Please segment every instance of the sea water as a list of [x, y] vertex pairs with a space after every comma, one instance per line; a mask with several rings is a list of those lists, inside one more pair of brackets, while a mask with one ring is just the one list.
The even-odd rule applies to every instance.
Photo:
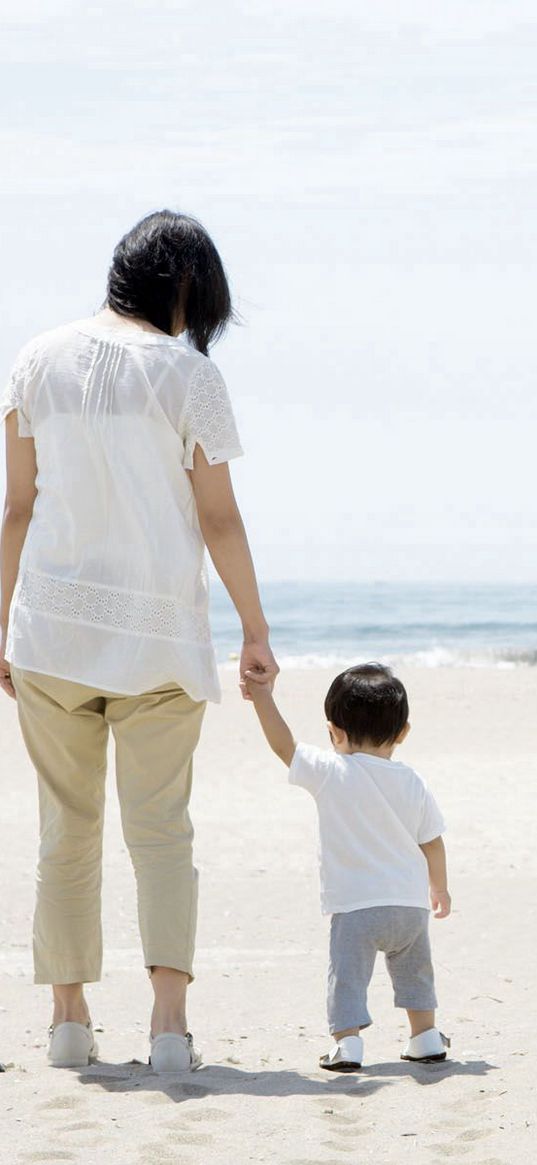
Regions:
[[[371, 660], [436, 667], [453, 665], [510, 667], [537, 664], [537, 584], [487, 584], [304, 582], [268, 582], [260, 586], [263, 604], [271, 630], [271, 644], [280, 665], [305, 667], [326, 666]], [[240, 622], [226, 593], [218, 580], [211, 583], [211, 605], [213, 634], [218, 660], [223, 664], [241, 649]]]

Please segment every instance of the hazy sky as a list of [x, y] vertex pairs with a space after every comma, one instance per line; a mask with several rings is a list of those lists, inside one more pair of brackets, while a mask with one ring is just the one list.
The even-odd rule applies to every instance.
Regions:
[[104, 5], [74, 0], [22, 0], [1, 15], [3, 304], [0, 361], [4, 374], [20, 344], [36, 332], [98, 309], [113, 245], [140, 215], [166, 205], [201, 217], [220, 247], [244, 321], [212, 353], [228, 381], [247, 454], [232, 470], [261, 578], [537, 579], [535, 540], [535, 288], [537, 177], [537, 25], [534, 3], [359, 0], [250, 0], [246, 3], [110, 0]]

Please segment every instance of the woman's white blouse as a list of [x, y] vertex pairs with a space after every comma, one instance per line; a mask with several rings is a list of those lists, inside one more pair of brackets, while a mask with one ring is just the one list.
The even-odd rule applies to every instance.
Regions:
[[208, 587], [203, 540], [188, 472], [198, 443], [210, 464], [219, 464], [242, 453], [227, 389], [216, 366], [182, 339], [92, 317], [45, 332], [27, 343], [18, 355], [0, 403], [0, 420], [17, 408], [19, 436], [34, 438], [37, 463], [37, 495], [22, 554], [10, 612], [6, 657], [13, 665], [119, 693], [138, 694], [171, 681], [180, 684], [194, 700], [220, 700], [220, 690], [208, 619]]

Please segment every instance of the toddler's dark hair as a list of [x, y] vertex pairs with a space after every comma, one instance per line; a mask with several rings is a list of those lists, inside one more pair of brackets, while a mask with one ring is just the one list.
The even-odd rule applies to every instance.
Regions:
[[408, 721], [409, 709], [406, 691], [401, 681], [395, 677], [389, 667], [374, 662], [352, 667], [339, 674], [329, 688], [324, 704], [326, 717], [337, 727], [345, 731], [350, 741], [356, 744], [368, 741], [377, 746], [394, 742]]

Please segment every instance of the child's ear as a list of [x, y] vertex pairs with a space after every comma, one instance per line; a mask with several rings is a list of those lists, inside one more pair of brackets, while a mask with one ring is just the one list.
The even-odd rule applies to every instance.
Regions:
[[339, 728], [331, 722], [327, 720], [327, 725], [331, 742], [334, 747], [337, 747], [343, 745], [347, 742], [347, 735], [344, 730]]
[[402, 744], [407, 737], [411, 729], [411, 725], [409, 721], [407, 722], [396, 739], [396, 744], [398, 745]]

